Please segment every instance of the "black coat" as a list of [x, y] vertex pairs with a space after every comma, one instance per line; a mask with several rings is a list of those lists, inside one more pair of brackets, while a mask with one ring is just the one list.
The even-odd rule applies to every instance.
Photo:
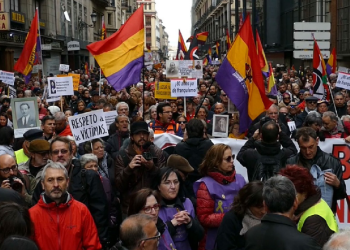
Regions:
[[[347, 115], [347, 105], [342, 106], [344, 107], [336, 107], [337, 115], [340, 118], [345, 115]], [[331, 111], [335, 113], [335, 107], [334, 105], [330, 105], [328, 110]]]
[[340, 161], [336, 158], [330, 154], [323, 152], [318, 146], [316, 155], [313, 159], [309, 160], [305, 160], [300, 153], [293, 157], [287, 160], [286, 165], [292, 164], [296, 164], [304, 167], [310, 169], [313, 164], [315, 164], [319, 166], [321, 170], [332, 169], [333, 174], [335, 174], [339, 180], [340, 184], [339, 188], [333, 188], [334, 190], [332, 206], [332, 211], [335, 212], [336, 210], [336, 201], [346, 198], [346, 186], [342, 176], [343, 176], [342, 165]]
[[220, 225], [217, 233], [216, 244], [216, 249], [219, 250], [243, 250], [245, 245], [245, 241], [244, 236], [240, 235], [240, 231], [241, 231], [243, 227], [242, 223], [243, 217], [241, 217], [236, 214], [231, 210], [230, 211], [226, 213]]
[[112, 159], [116, 159], [117, 156], [119, 151], [122, 146], [124, 141], [129, 138], [129, 133], [121, 133], [118, 131], [117, 131], [111, 136], [110, 136], [106, 143], [106, 150], [112, 158]]
[[[250, 182], [252, 180], [255, 169], [257, 163], [261, 157], [261, 155], [271, 156], [272, 157], [277, 155], [282, 150], [281, 161], [281, 166], [283, 166], [288, 158], [296, 154], [297, 154], [297, 150], [293, 142], [285, 133], [281, 132], [279, 135], [279, 142], [271, 144], [267, 144], [263, 142], [257, 141], [252, 137], [248, 140], [240, 150], [237, 156], [237, 160], [245, 167], [247, 168], [248, 178]], [[283, 149], [280, 148], [282, 144]]]
[[[84, 185], [84, 181], [81, 175], [81, 167], [78, 160], [74, 160], [69, 174], [70, 178], [68, 192], [72, 195], [74, 199], [80, 202], [85, 204], [88, 208], [95, 222], [99, 235], [101, 242], [102, 243], [108, 240], [108, 227], [109, 223], [108, 221], [109, 217], [108, 206], [107, 198], [105, 194], [102, 182], [98, 173], [92, 170], [86, 170], [85, 174], [86, 185]], [[32, 198], [33, 206], [39, 201], [41, 193], [45, 192], [43, 191], [41, 183], [38, 183], [34, 191]], [[86, 189], [81, 187], [86, 186]]]
[[198, 174], [198, 169], [199, 165], [203, 162], [204, 157], [211, 146], [214, 145], [212, 141], [207, 139], [201, 138], [190, 138], [185, 141], [186, 142], [181, 142], [176, 145], [174, 152], [174, 154], [177, 154], [183, 157], [188, 160], [190, 165], [194, 168], [194, 172], [190, 173], [188, 177], [188, 180], [193, 183], [202, 177]]
[[313, 239], [309, 236], [298, 231], [297, 232], [296, 224], [290, 219], [282, 215], [274, 214], [266, 214], [262, 219], [261, 224], [257, 225], [252, 228], [245, 234], [246, 238], [246, 245], [245, 250], [322, 250]]
[[295, 123], [297, 128], [301, 128], [303, 125], [305, 119], [308, 114], [308, 111], [307, 113], [304, 109], [304, 111], [296, 116], [296, 118]]

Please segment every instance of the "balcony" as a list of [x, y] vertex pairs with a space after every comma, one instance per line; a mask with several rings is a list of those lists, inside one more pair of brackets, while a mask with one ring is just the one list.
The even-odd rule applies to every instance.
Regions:
[[128, 3], [128, 1], [126, 0], [122, 0], [121, 2], [121, 6], [122, 10], [127, 10], [129, 6]]

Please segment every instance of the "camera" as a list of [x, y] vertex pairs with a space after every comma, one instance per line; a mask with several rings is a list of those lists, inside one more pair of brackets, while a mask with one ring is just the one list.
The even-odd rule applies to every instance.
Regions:
[[142, 156], [148, 161], [152, 160], [153, 158], [152, 154], [149, 152], [143, 152]]
[[14, 177], [10, 177], [8, 178], [10, 186], [13, 190], [14, 190], [18, 192], [21, 192], [22, 188], [22, 184], [18, 182], [14, 181], [19, 178]]

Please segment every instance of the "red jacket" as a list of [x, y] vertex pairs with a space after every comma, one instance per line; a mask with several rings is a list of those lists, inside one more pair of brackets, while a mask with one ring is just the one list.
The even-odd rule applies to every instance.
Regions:
[[60, 133], [59, 132], [59, 136], [73, 136], [72, 132], [71, 131], [70, 126], [67, 124], [65, 129]]
[[[206, 241], [207, 233], [208, 228], [218, 228], [220, 225], [223, 218], [225, 214], [223, 213], [214, 213], [215, 207], [215, 202], [212, 198], [204, 182], [203, 181], [200, 185], [196, 195], [197, 195], [197, 205], [196, 209], [197, 217], [199, 221], [205, 230], [205, 235], [199, 244], [198, 250], [205, 250]], [[229, 176], [224, 176], [223, 174], [216, 172], [210, 172], [209, 175], [211, 177], [216, 181], [222, 184], [223, 180], [228, 180], [226, 181], [231, 182], [235, 180], [235, 171]]]
[[350, 122], [345, 121], [341, 121], [343, 126], [343, 128], [338, 129], [339, 125], [339, 122], [338, 124], [336, 130], [337, 128], [337, 132], [333, 133], [329, 133], [328, 131], [323, 130], [324, 137], [327, 138], [345, 138], [349, 136], [350, 134]]
[[87, 207], [83, 204], [75, 200], [69, 195], [68, 196], [67, 202], [57, 206], [54, 202], [48, 204], [44, 201], [42, 196], [37, 204], [29, 210], [31, 221], [33, 222], [34, 230], [34, 234], [33, 239], [41, 250], [65, 250], [69, 249], [80, 250], [93, 250], [102, 249], [99, 239], [98, 233], [93, 219]]

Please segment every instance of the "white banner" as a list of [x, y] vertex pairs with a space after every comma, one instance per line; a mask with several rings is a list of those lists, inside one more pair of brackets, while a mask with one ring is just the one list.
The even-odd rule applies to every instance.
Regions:
[[[319, 143], [320, 148], [325, 152], [330, 153], [341, 161], [343, 168], [343, 178], [345, 181], [347, 189], [347, 193], [350, 197], [350, 144], [345, 143], [344, 139], [326, 139], [326, 141]], [[344, 199], [339, 201], [338, 200], [337, 214], [337, 220], [340, 228], [350, 228], [350, 215], [346, 201]], [[182, 140], [182, 138], [171, 134], [163, 133], [165, 134], [155, 135], [154, 144], [163, 149], [170, 146], [174, 146]], [[211, 139], [214, 144], [222, 143], [230, 146], [233, 154], [237, 156], [240, 149], [246, 142], [246, 140], [240, 140], [228, 138], [219, 138], [215, 139]], [[243, 167], [235, 158], [234, 163], [236, 171], [240, 174], [248, 181], [247, 172], [245, 167]], [[297, 148], [299, 150], [298, 144], [294, 141]]]
[[166, 72], [167, 78], [180, 78], [178, 77], [187, 78], [203, 78], [203, 61], [201, 60], [167, 60], [166, 63]]
[[105, 117], [103, 110], [97, 110], [93, 111], [74, 116], [70, 116], [68, 119], [70, 127], [74, 137], [77, 144], [97, 138], [102, 138], [100, 137], [108, 136], [108, 128], [106, 124]]
[[14, 72], [9, 72], [0, 70], [0, 81], [1, 81], [6, 84], [10, 85], [14, 85], [14, 79], [15, 81]]
[[197, 85], [197, 79], [175, 79], [171, 80], [171, 97], [191, 97], [196, 96], [198, 92]]
[[68, 76], [66, 77], [49, 77], [47, 78], [48, 82], [48, 91], [49, 97], [66, 96], [74, 95], [73, 84], [73, 80], [72, 76]]
[[336, 87], [342, 88], [350, 90], [350, 74], [341, 72], [340, 73], [339, 71], [337, 80], [336, 85]]
[[70, 69], [69, 65], [61, 64], [59, 66], [59, 71], [68, 72], [69, 72], [69, 67]]
[[105, 119], [107, 127], [108, 129], [110, 125], [114, 122], [116, 117], [118, 116], [117, 111], [113, 110], [115, 111], [112, 111], [104, 112]]

